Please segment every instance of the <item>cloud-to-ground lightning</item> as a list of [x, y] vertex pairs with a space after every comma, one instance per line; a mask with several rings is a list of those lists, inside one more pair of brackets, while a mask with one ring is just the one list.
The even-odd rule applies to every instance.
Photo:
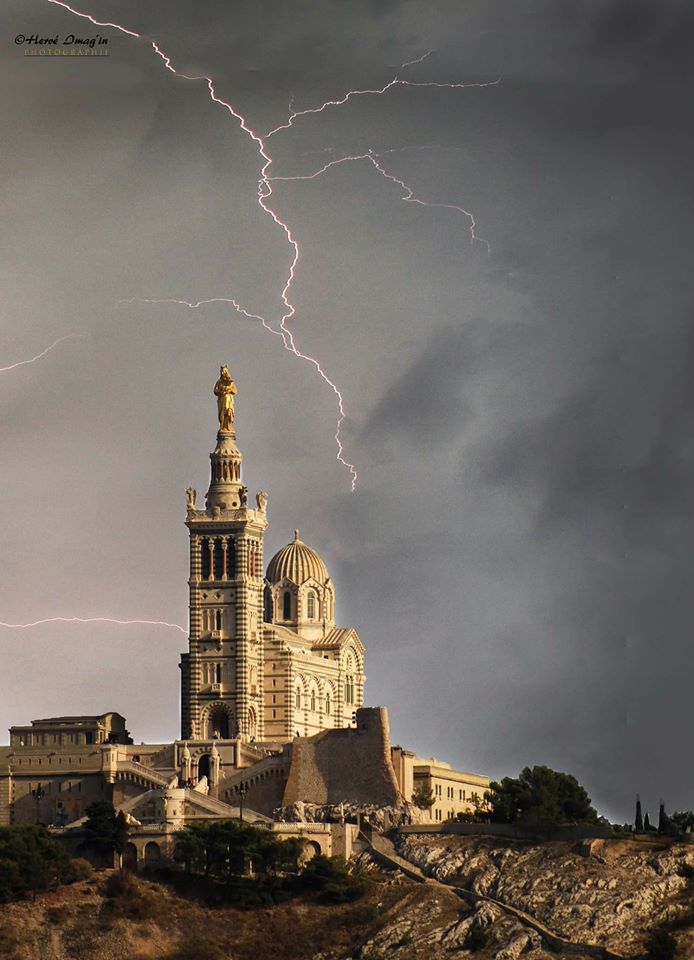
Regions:
[[[206, 76], [191, 76], [180, 73], [173, 67], [171, 59], [153, 40], [146, 40], [162, 60], [167, 70], [179, 77], [193, 81], [202, 80], [206, 82], [210, 97], [214, 102], [225, 108], [238, 123], [240, 127], [255, 143], [262, 161], [259, 179], [257, 196], [259, 205], [282, 230], [293, 251], [287, 278], [281, 294], [284, 310], [279, 324], [285, 348], [299, 358], [311, 363], [336, 395], [339, 411], [335, 437], [338, 448], [336, 459], [349, 469], [352, 479], [352, 489], [354, 491], [358, 477], [355, 466], [344, 458], [340, 433], [345, 417], [344, 401], [341, 391], [325, 372], [318, 359], [298, 349], [294, 336], [287, 324], [295, 313], [295, 308], [289, 299], [289, 292], [300, 256], [298, 244], [288, 224], [279, 217], [267, 202], [272, 194], [272, 187], [266, 173], [273, 160], [266, 151], [264, 139], [253, 130], [243, 115], [236, 110], [234, 106], [217, 95], [213, 78]], [[140, 34], [115, 23], [98, 21], [89, 14], [77, 10], [62, 0], [47, 1], [99, 26], [109, 26], [137, 39], [146, 39]]]
[[78, 336], [74, 333], [70, 333], [59, 338], [45, 349], [36, 355], [28, 359], [22, 360], [0, 368], [0, 372], [5, 372], [13, 370], [25, 365], [31, 364], [41, 359], [61, 343], [66, 340]]
[[[312, 364], [323, 379], [332, 389], [338, 402], [339, 416], [336, 427], [337, 460], [349, 469], [351, 476], [351, 487], [355, 490], [358, 477], [355, 466], [343, 457], [344, 450], [340, 435], [345, 416], [344, 398], [336, 384], [329, 378], [318, 359], [299, 350], [292, 332], [288, 325], [296, 310], [289, 297], [300, 256], [299, 245], [286, 221], [282, 220], [270, 205], [269, 200], [273, 193], [272, 179], [267, 173], [273, 161], [267, 150], [267, 140], [281, 130], [292, 126], [295, 119], [304, 115], [321, 112], [331, 106], [340, 106], [353, 97], [367, 95], [382, 95], [396, 86], [445, 88], [452, 89], [494, 86], [500, 82], [500, 78], [494, 81], [467, 83], [405, 80], [397, 75], [381, 88], [364, 90], [352, 90], [339, 100], [329, 101], [318, 107], [294, 111], [291, 105], [288, 121], [262, 136], [255, 132], [246, 119], [232, 104], [217, 95], [213, 78], [206, 76], [191, 76], [178, 72], [172, 64], [172, 59], [153, 41], [117, 23], [99, 21], [89, 14], [76, 9], [63, 0], [47, 0], [52, 4], [63, 8], [76, 16], [89, 20], [94, 25], [113, 28], [133, 38], [146, 40], [168, 70], [176, 76], [193, 81], [205, 80], [211, 100], [226, 109], [255, 144], [261, 159], [257, 196], [260, 207], [281, 228], [293, 252], [287, 277], [280, 296], [285, 309], [278, 325], [284, 347], [298, 357]], [[452, 204], [428, 203], [415, 197], [412, 189], [401, 180], [388, 173], [373, 156], [369, 155], [372, 164], [381, 175], [402, 187], [406, 194], [401, 199], [414, 203], [457, 210], [470, 218], [472, 239], [488, 244], [475, 236], [475, 221], [470, 212]], [[260, 320], [267, 329], [276, 332], [264, 319], [243, 309], [231, 298], [218, 298], [218, 302], [230, 302], [239, 313]], [[400, 65], [401, 70], [422, 62], [434, 51], [428, 51], [419, 57]]]
[[78, 623], [82, 624], [95, 623], [108, 623], [118, 625], [149, 625], [177, 629], [187, 636], [187, 631], [181, 625], [161, 620], [120, 619], [105, 617], [63, 617], [59, 616], [47, 618], [25, 623], [12, 623], [0, 621], [0, 627], [11, 629], [27, 629], [50, 623]]

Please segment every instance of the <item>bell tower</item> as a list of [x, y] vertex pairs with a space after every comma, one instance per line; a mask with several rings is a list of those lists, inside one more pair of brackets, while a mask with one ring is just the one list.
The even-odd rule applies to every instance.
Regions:
[[252, 742], [263, 737], [262, 687], [263, 683], [263, 537], [267, 524], [266, 513], [267, 497], [264, 491], [256, 494], [256, 509], [249, 508], [247, 492], [241, 477], [242, 456], [237, 445], [234, 402], [237, 389], [227, 369], [224, 365], [214, 389], [219, 423], [216, 446], [210, 455], [211, 477], [203, 509], [196, 509], [196, 491], [188, 487], [186, 524], [190, 534], [189, 619], [189, 648], [181, 657], [181, 690], [182, 740], [241, 739]]

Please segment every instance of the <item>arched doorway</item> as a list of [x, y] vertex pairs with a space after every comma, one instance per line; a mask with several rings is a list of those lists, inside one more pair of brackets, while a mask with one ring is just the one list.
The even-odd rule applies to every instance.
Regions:
[[158, 863], [161, 859], [161, 850], [159, 844], [153, 841], [151, 841], [146, 844], [144, 852], [145, 860], [145, 864], [153, 864]]
[[200, 758], [198, 764], [198, 781], [202, 779], [203, 776], [206, 777], [209, 784], [211, 773], [211, 762], [209, 754], [203, 754]]
[[125, 849], [123, 857], [123, 865], [124, 869], [133, 871], [137, 870], [138, 853], [136, 845], [132, 842], [128, 842]]
[[322, 852], [319, 844], [314, 841], [306, 841], [304, 844], [303, 849], [300, 855], [299, 860], [302, 865], [313, 859], [318, 854]]
[[207, 739], [229, 739], [230, 735], [230, 729], [229, 716], [225, 708], [221, 706], [216, 706], [209, 712], [207, 722]]

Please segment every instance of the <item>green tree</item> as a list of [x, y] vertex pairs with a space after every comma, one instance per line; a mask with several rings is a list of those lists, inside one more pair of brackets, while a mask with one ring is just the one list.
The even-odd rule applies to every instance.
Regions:
[[174, 855], [176, 861], [183, 864], [188, 873], [201, 873], [205, 876], [231, 883], [233, 879], [245, 874], [247, 865], [251, 865], [256, 874], [265, 875], [281, 872], [296, 872], [304, 844], [298, 837], [280, 841], [271, 832], [232, 820], [192, 824], [177, 834]]
[[489, 806], [490, 818], [493, 822], [516, 823], [531, 825], [547, 824], [555, 825], [597, 822], [598, 816], [586, 791], [572, 775], [555, 771], [545, 766], [525, 767], [518, 778], [505, 777], [499, 782], [491, 782], [489, 791], [485, 795], [485, 800]]
[[659, 809], [658, 834], [669, 834], [672, 830], [672, 826], [670, 820], [665, 811], [665, 806], [663, 801], [661, 799]]
[[0, 902], [17, 899], [42, 891], [54, 889], [60, 884], [84, 878], [85, 874], [83, 862], [71, 860], [62, 844], [51, 836], [46, 828], [32, 825], [0, 827]]
[[128, 834], [126, 818], [122, 812], [116, 813], [113, 804], [107, 801], [96, 801], [86, 809], [87, 819], [84, 826], [87, 846], [102, 860], [107, 861], [116, 851], [121, 857], [125, 850]]
[[637, 795], [636, 800], [636, 804], [635, 821], [634, 828], [636, 833], [642, 833], [644, 830], [644, 825], [643, 820], [641, 803], [639, 795]]
[[412, 795], [412, 803], [417, 807], [424, 810], [429, 809], [435, 802], [435, 798], [431, 789], [427, 788], [426, 784], [422, 783], [417, 788]]
[[644, 830], [646, 833], [650, 832], [651, 828], [650, 820], [648, 810], [645, 815], [644, 822]]
[[175, 861], [183, 864], [187, 873], [203, 873], [208, 876], [210, 865], [207, 858], [206, 832], [207, 824], [201, 823], [192, 823], [176, 835], [176, 843], [174, 851], [174, 857]]
[[680, 812], [674, 812], [669, 819], [670, 821], [672, 832], [683, 833], [694, 830], [694, 811], [682, 811]]

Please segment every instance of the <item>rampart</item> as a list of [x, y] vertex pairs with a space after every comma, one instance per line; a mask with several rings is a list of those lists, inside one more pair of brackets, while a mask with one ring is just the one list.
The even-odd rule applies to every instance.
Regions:
[[293, 741], [291, 766], [283, 800], [284, 807], [299, 801], [317, 804], [361, 803], [382, 806], [397, 805], [402, 801], [391, 759], [387, 709], [382, 707], [360, 709], [356, 711], [357, 727], [328, 730], [309, 738], [298, 738]]

